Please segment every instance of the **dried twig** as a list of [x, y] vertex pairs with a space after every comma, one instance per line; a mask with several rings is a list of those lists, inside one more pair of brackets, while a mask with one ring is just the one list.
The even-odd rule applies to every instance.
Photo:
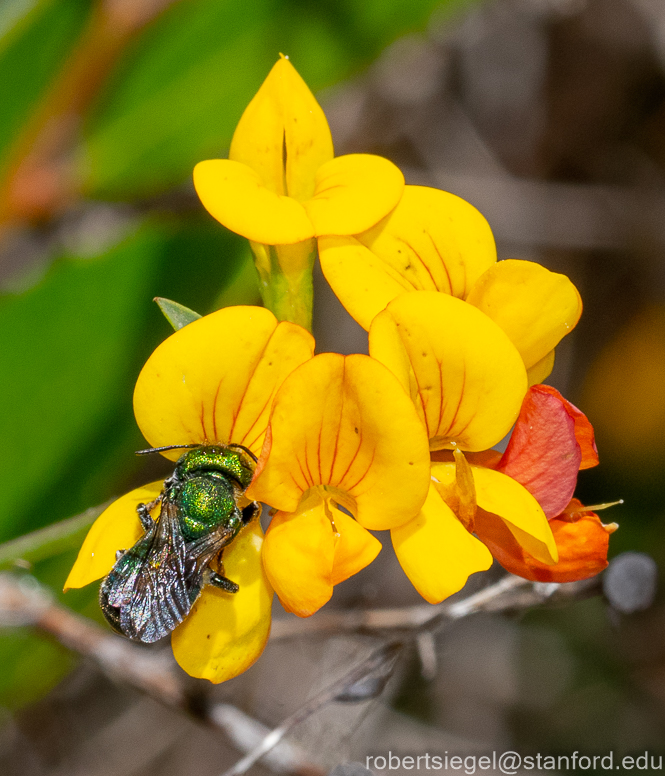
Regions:
[[85, 535], [90, 526], [111, 502], [106, 503], [89, 509], [77, 516], [61, 521], [19, 537], [13, 540], [0, 544], [0, 570], [16, 565], [31, 564], [80, 546]]
[[559, 584], [534, 583], [519, 577], [508, 575], [496, 583], [468, 597], [435, 605], [424, 604], [401, 608], [328, 612], [306, 620], [291, 618], [278, 619], [273, 624], [271, 639], [285, 639], [308, 635], [326, 635], [352, 632], [371, 633], [390, 631], [412, 632], [416, 635], [423, 632], [434, 632], [449, 622], [477, 612], [498, 612], [532, 607], [550, 601], [571, 600], [585, 597], [597, 591], [599, 586], [597, 578], [571, 583]]
[[[170, 653], [142, 647], [116, 635], [54, 601], [50, 593], [31, 576], [0, 573], [0, 627], [30, 626], [53, 637], [64, 646], [94, 661], [104, 673], [116, 680], [132, 686], [168, 706], [194, 715], [199, 721], [224, 732], [239, 751], [249, 753], [223, 776], [240, 776], [262, 757], [270, 770], [306, 776], [322, 776], [321, 770], [309, 760], [299, 747], [282, 740], [293, 728], [320, 709], [336, 700], [360, 700], [373, 697], [381, 691], [403, 644], [408, 641], [426, 643], [443, 625], [477, 612], [496, 612], [527, 608], [548, 601], [584, 597], [600, 588], [596, 580], [565, 584], [534, 583], [510, 575], [475, 594], [452, 603], [392, 609], [328, 613], [307, 620], [285, 619], [275, 621], [271, 638], [281, 639], [299, 636], [364, 632], [376, 635], [391, 631], [391, 640], [371, 653], [368, 657], [297, 710], [272, 731], [229, 704], [202, 704], [200, 694], [177, 668]], [[434, 670], [433, 652], [430, 648], [424, 667], [429, 674]]]
[[319, 693], [302, 706], [269, 733], [257, 747], [224, 773], [223, 776], [241, 776], [245, 773], [260, 759], [271, 751], [283, 738], [290, 731], [314, 713], [335, 700], [363, 680], [378, 670], [386, 671], [386, 666], [393, 665], [403, 645], [399, 642], [391, 642], [375, 650], [365, 659], [345, 674], [338, 680]]
[[[268, 734], [268, 729], [239, 710], [225, 704], [204, 704], [192, 689], [192, 685], [177, 667], [169, 651], [159, 651], [140, 646], [112, 633], [106, 629], [58, 604], [47, 591], [32, 576], [1, 573], [0, 578], [0, 627], [30, 626], [53, 637], [64, 646], [94, 661], [103, 672], [115, 680], [131, 686], [168, 706], [193, 715], [200, 721], [214, 729], [223, 731], [240, 752], [246, 752], [256, 746]], [[322, 771], [309, 761], [301, 749], [294, 745], [283, 743], [267, 756], [265, 765], [274, 771], [290, 773], [299, 776], [322, 776]]]

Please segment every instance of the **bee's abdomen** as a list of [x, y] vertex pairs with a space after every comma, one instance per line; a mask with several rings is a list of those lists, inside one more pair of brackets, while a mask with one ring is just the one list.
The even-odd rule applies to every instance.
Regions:
[[221, 526], [235, 528], [235, 523], [240, 521], [236, 507], [233, 488], [225, 479], [211, 476], [201, 475], [187, 480], [180, 486], [178, 495], [176, 499], [179, 510], [179, 519], [183, 536], [187, 542], [201, 537]]

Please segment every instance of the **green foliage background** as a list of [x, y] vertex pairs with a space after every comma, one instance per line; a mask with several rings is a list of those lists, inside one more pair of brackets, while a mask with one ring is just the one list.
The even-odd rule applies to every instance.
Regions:
[[[0, 468], [4, 474], [0, 495], [0, 542], [81, 512], [151, 477], [131, 453], [144, 444], [132, 418], [132, 387], [143, 361], [170, 330], [151, 298], [170, 297], [204, 314], [226, 303], [253, 303], [257, 298], [252, 267], [244, 241], [227, 233], [200, 209], [162, 215], [154, 206], [161, 196], [190, 190], [191, 168], [201, 159], [225, 155], [238, 117], [280, 53], [287, 53], [315, 93], [359, 71], [396, 37], [424, 28], [438, 0], [343, 0], [333, 3], [302, 0], [180, 0], [142, 32], [115, 69], [88, 116], [76, 162], [87, 199], [133, 206], [105, 238], [86, 246], [64, 239], [45, 240], [40, 262], [8, 278], [0, 302]], [[0, 5], [0, 174], [13, 146], [76, 43], [95, 4], [90, 0], [31, 0]], [[40, 696], [68, 670], [72, 660], [62, 649], [26, 632], [0, 635], [0, 706], [15, 708]], [[35, 576], [59, 592], [75, 555], [75, 550], [36, 565]], [[95, 589], [67, 593], [66, 604], [99, 618]]]

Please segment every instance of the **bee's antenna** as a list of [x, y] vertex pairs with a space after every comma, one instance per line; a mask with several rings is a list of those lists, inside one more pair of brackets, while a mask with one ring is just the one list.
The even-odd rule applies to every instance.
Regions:
[[245, 446], [240, 444], [234, 444], [236, 443], [227, 445], [227, 447], [241, 449], [251, 457], [254, 463], [258, 463], [258, 459], [256, 455], [249, 449]]
[[166, 451], [174, 449], [185, 448], [192, 448], [199, 447], [199, 444], [180, 444], [176, 445], [172, 445], [154, 448], [152, 448], [136, 451], [135, 455], [144, 455], [153, 453]]

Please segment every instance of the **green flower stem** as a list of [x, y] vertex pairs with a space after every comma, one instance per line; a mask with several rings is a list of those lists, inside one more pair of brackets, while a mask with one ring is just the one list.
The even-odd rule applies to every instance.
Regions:
[[312, 239], [292, 245], [282, 245], [272, 246], [250, 243], [254, 254], [260, 279], [260, 290], [264, 304], [281, 321], [288, 321], [299, 324], [311, 332], [312, 324], [313, 289], [312, 274], [316, 253], [316, 241]]

